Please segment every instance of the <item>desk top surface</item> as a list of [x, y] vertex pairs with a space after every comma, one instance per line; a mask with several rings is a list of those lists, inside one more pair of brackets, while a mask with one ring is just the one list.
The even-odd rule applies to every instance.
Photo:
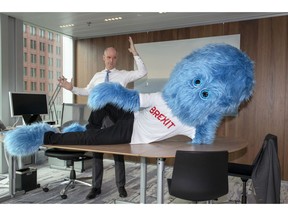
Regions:
[[60, 148], [62, 149], [93, 152], [131, 156], [143, 157], [152, 158], [174, 158], [177, 150], [194, 151], [217, 151], [226, 150], [230, 153], [233, 153], [242, 150], [247, 147], [248, 143], [246, 141], [233, 138], [216, 138], [213, 144], [204, 144], [200, 145], [188, 144], [188, 140], [181, 138], [180, 140], [174, 139], [165, 140], [149, 144], [126, 144], [104, 145], [44, 145], [45, 147], [52, 148]]

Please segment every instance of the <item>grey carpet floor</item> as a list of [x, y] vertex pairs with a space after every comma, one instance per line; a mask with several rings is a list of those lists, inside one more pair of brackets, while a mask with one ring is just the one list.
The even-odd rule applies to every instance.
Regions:
[[[41, 186], [33, 190], [29, 191], [24, 194], [20, 194], [11, 199], [1, 202], [4, 204], [110, 204], [123, 202], [139, 203], [140, 199], [140, 194], [139, 190], [140, 182], [140, 163], [127, 162], [125, 163], [126, 169], [126, 189], [128, 193], [128, 198], [120, 198], [115, 184], [114, 173], [114, 162], [108, 159], [104, 160], [104, 175], [101, 195], [91, 200], [86, 200], [85, 198], [91, 187], [78, 184], [73, 188], [69, 190], [67, 194], [67, 199], [62, 199], [59, 192], [63, 189], [64, 185], [57, 184], [49, 186], [49, 191], [44, 193], [42, 187], [50, 182], [58, 180], [62, 180], [69, 175], [69, 170], [51, 169], [47, 163], [36, 166], [37, 170], [37, 182]], [[146, 199], [147, 203], [152, 204], [157, 203], [156, 195], [157, 187], [157, 169], [156, 165], [150, 164], [147, 168], [147, 195]], [[229, 177], [229, 193], [219, 199], [216, 203], [239, 203], [242, 189], [242, 183], [239, 178]], [[166, 179], [172, 175], [172, 167], [165, 167], [164, 192], [164, 204], [185, 204], [192, 203], [174, 197], [169, 194], [167, 186]], [[281, 203], [288, 203], [288, 182], [282, 182], [281, 189]], [[8, 193], [8, 188], [6, 187], [8, 183], [8, 178], [5, 178], [0, 181], [0, 197]], [[253, 203], [254, 201], [252, 191], [251, 181], [248, 181], [248, 202]], [[81, 173], [77, 171], [77, 177], [89, 177], [91, 174], [91, 169], [88, 169]], [[85, 181], [91, 184], [91, 178]]]

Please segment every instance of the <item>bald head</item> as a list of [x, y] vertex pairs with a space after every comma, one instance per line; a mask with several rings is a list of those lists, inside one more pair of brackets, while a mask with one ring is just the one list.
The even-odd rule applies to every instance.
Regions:
[[104, 55], [108, 55], [112, 54], [112, 53], [117, 55], [117, 50], [113, 47], [107, 47], [104, 51]]
[[104, 52], [103, 56], [103, 60], [105, 64], [105, 68], [109, 70], [110, 70], [116, 67], [117, 57], [117, 52], [115, 48], [113, 47], [109, 47], [105, 49]]

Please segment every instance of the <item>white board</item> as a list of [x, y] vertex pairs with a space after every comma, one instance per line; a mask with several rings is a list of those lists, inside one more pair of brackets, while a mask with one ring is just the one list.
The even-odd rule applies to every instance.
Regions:
[[159, 42], [147, 43], [135, 44], [137, 50], [142, 59], [143, 60], [148, 71], [148, 75], [134, 83], [134, 88], [141, 92], [146, 93], [160, 91], [166, 82], [170, 75], [175, 65], [182, 60], [182, 59], [193, 51], [211, 43], [224, 43], [229, 44], [239, 49], [240, 47], [240, 33], [235, 35], [230, 35], [213, 37], [209, 37], [193, 39], [178, 40]]

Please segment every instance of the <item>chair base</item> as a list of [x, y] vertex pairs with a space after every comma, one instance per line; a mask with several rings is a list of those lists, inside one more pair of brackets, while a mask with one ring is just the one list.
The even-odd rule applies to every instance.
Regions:
[[48, 186], [50, 186], [56, 184], [65, 184], [65, 187], [60, 191], [60, 195], [62, 199], [67, 199], [67, 193], [69, 189], [73, 189], [74, 188], [76, 184], [84, 185], [87, 186], [92, 187], [92, 184], [88, 183], [84, 181], [81, 180], [84, 180], [91, 179], [91, 177], [86, 177], [76, 178], [75, 170], [72, 169], [70, 172], [70, 178], [65, 178], [63, 182], [63, 180], [56, 181], [51, 183], [49, 183], [43, 187], [42, 188], [44, 192], [48, 192], [49, 190]]

